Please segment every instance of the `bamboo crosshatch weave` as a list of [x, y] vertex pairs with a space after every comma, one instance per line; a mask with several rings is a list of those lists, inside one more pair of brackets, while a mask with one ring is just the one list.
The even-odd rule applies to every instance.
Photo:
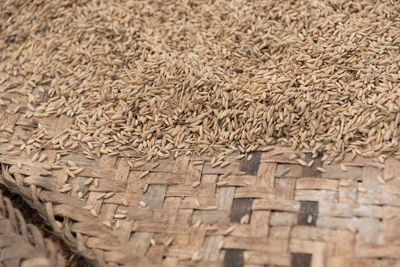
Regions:
[[[18, 193], [46, 219], [56, 234], [65, 240], [69, 247], [97, 265], [105, 264], [110, 266], [136, 264], [179, 266], [195, 263], [216, 266], [239, 264], [246, 266], [268, 265], [289, 266], [353, 266], [359, 264], [369, 266], [398, 264], [398, 250], [396, 230], [400, 222], [397, 217], [399, 212], [397, 190], [400, 179], [399, 161], [389, 157], [382, 163], [376, 160], [346, 155], [344, 161], [338, 164], [325, 165], [318, 157], [310, 167], [299, 164], [299, 158], [306, 162], [312, 160], [308, 152], [296, 152], [299, 157], [293, 160], [291, 148], [276, 146], [274, 150], [254, 153], [239, 160], [236, 154], [230, 155], [231, 164], [224, 168], [211, 168], [210, 157], [181, 156], [161, 161], [157, 168], [151, 169], [151, 162], [136, 169], [130, 168], [127, 158], [105, 155], [98, 159], [90, 160], [78, 153], [64, 153], [60, 160], [62, 168], [47, 170], [56, 158], [56, 152], [50, 148], [43, 148], [42, 153], [48, 156], [43, 162], [34, 162], [26, 155], [15, 155], [2, 144], [0, 148], [2, 166], [1, 181], [10, 190]], [[9, 115], [3, 106], [1, 116], [2, 122], [13, 129], [13, 133], [1, 133], [11, 140], [28, 134], [33, 121], [29, 122], [18, 113]], [[56, 135], [69, 119], [61, 117], [57, 120], [42, 118], [37, 121], [51, 130], [50, 135]], [[84, 169], [73, 178], [65, 171], [70, 164]], [[73, 188], [66, 192], [59, 192], [67, 182]], [[382, 182], [377, 176], [392, 179]], [[146, 170], [150, 171], [146, 176], [139, 178]], [[230, 170], [231, 174], [225, 177], [226, 170]], [[316, 168], [324, 168], [324, 173]], [[85, 185], [92, 178], [92, 183]]]
[[[399, 61], [400, 53], [399, 1], [344, 0], [252, 1], [145, 0], [125, 1], [44, 1], [2, 0], [0, 13], [0, 183], [19, 195], [40, 214], [67, 246], [95, 266], [243, 266], [247, 267], [270, 266], [314, 267], [327, 266], [400, 266], [400, 197], [400, 159], [398, 128], [400, 121]], [[218, 148], [233, 152], [232, 146], [241, 150], [216, 160], [208, 155]], [[306, 149], [294, 151], [281, 143], [268, 146], [276, 138], [289, 140], [293, 149], [301, 146]], [[0, 259], [4, 259], [4, 247], [0, 233]], [[44, 251], [52, 245], [43, 246], [42, 237], [36, 242]], [[358, 154], [343, 154], [343, 148]], [[153, 163], [153, 155], [164, 159]], [[150, 147], [152, 155], [143, 152]]]
[[48, 239], [45, 239], [40, 231], [36, 226], [27, 223], [20, 211], [14, 208], [10, 200], [2, 195], [0, 190], [0, 266], [8, 267], [15, 266], [32, 266], [55, 267], [61, 267], [65, 266], [65, 260], [61, 253], [57, 251], [56, 247], [52, 241]]

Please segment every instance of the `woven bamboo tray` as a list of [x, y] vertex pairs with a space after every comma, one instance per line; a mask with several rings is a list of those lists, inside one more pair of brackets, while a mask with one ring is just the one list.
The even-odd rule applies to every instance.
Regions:
[[[1, 182], [11, 191], [19, 194], [44, 217], [55, 233], [67, 243], [70, 249], [77, 252], [94, 265], [101, 266], [259, 266], [267, 265], [292, 266], [393, 266], [400, 263], [400, 237], [399, 233], [400, 215], [400, 162], [390, 157], [383, 161], [347, 155], [341, 163], [326, 165], [317, 157], [309, 168], [311, 153], [307, 151], [297, 153], [298, 159], [291, 159], [292, 151], [288, 148], [276, 145], [272, 151], [256, 152], [240, 160], [235, 159], [239, 154], [231, 154], [231, 164], [224, 168], [211, 168], [210, 158], [183, 156], [161, 161], [158, 167], [150, 169], [150, 163], [136, 169], [129, 166], [129, 158], [104, 155], [91, 161], [78, 151], [65, 150], [60, 160], [62, 169], [49, 168], [56, 159], [56, 151], [44, 145], [40, 154], [48, 157], [41, 162], [32, 162], [32, 157], [17, 148], [10, 150], [8, 144], [0, 144]], [[31, 135], [38, 122], [48, 129], [49, 138], [60, 135], [66, 127], [70, 127], [71, 119], [63, 116], [57, 117], [24, 119], [24, 99], [9, 95], [2, 98], [9, 102], [0, 107], [0, 123], [9, 130], [1, 132], [1, 138], [8, 138], [11, 143]], [[145, 171], [151, 170], [146, 176], [140, 178]], [[71, 190], [66, 190], [65, 184], [70, 184]]]
[[52, 266], [56, 267], [61, 266], [65, 266], [65, 262], [63, 256], [57, 252], [53, 243], [49, 239], [44, 239], [39, 229], [33, 225], [26, 223], [20, 211], [14, 208], [13, 207], [10, 200], [2, 195], [0, 190], [0, 266], [37, 266], [48, 267]]

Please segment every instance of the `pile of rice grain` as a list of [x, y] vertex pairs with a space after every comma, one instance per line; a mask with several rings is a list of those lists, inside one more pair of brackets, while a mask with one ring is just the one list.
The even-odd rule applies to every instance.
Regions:
[[335, 158], [349, 151], [368, 156], [392, 153], [399, 157], [400, 85], [400, 2], [367, 0], [358, 1], [332, 0], [269, 1], [217, 0], [90, 1], [10, 1], [3, 1], [0, 13], [0, 102], [2, 92], [17, 92], [30, 98], [26, 117], [51, 116], [65, 114], [74, 118], [74, 126], [46, 144], [46, 130], [40, 126], [34, 135], [18, 144], [29, 153], [45, 145], [61, 149], [82, 149], [89, 159], [101, 154], [118, 154], [133, 150], [145, 153], [147, 158], [165, 158], [178, 151], [208, 153], [237, 149], [243, 152], [250, 152], [281, 140], [289, 141], [294, 148], [312, 149], [315, 153], [325, 152]]

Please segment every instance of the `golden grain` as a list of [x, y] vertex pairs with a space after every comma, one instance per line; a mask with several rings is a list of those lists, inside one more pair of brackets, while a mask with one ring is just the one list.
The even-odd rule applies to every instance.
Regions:
[[225, 173], [219, 178], [222, 179], [229, 176], [232, 172], [231, 170], [229, 170], [225, 171]]
[[309, 166], [308, 165], [305, 161], [301, 159], [297, 159], [296, 161], [301, 165], [305, 167]]
[[354, 234], [358, 231], [350, 224], [348, 224], [347, 227], [348, 230], [349, 228], [350, 232], [352, 232]]
[[242, 154], [234, 158], [237, 160], [240, 160], [244, 158], [245, 156], [245, 154]]
[[229, 183], [226, 181], [219, 181], [221, 182], [217, 182], [217, 186], [224, 186]]
[[71, 186], [67, 187], [64, 187], [59, 190], [59, 192], [64, 193], [69, 191], [73, 189], [72, 188]]
[[[102, 221], [102, 224], [108, 227], [108, 228], [112, 228], [112, 224], [108, 221]], [[93, 214], [92, 214], [94, 216], [98, 216]]]
[[377, 179], [381, 184], [385, 184], [385, 179], [383, 179], [383, 178], [380, 174], [379, 176], [378, 174]]
[[389, 181], [394, 178], [394, 175], [389, 175], [391, 176], [384, 177], [384, 181], [386, 182]]
[[221, 164], [224, 162], [220, 160], [218, 161], [217, 161], [210, 166], [213, 168], [214, 168], [221, 165]]
[[347, 171], [347, 167], [345, 165], [341, 164], [340, 166], [342, 171]]
[[249, 222], [250, 217], [249, 214], [245, 214], [247, 215], [242, 216], [240, 220], [240, 224], [248, 224]]
[[91, 178], [87, 179], [84, 183], [85, 186], [90, 185], [93, 181], [94, 180], [91, 176]]
[[[264, 1], [231, 3], [225, 0], [217, 3], [199, 2], [195, 6], [170, 2], [161, 5], [153, 1], [140, 2], [141, 8], [131, 8], [111, 2], [89, 2], [84, 5], [63, 5], [62, 1], [55, 1], [50, 10], [45, 3], [32, 3], [27, 1], [19, 6], [12, 1], [5, 2], [5, 17], [0, 21], [5, 30], [1, 50], [5, 60], [0, 61], [2, 88], [26, 87], [33, 90], [20, 90], [29, 101], [25, 117], [50, 117], [55, 114], [72, 117], [72, 127], [49, 142], [47, 130], [39, 122], [35, 133], [23, 149], [29, 154], [48, 144], [55, 149], [87, 150], [85, 157], [93, 159], [103, 154], [118, 155], [130, 150], [142, 153], [140, 160], [164, 159], [184, 153], [198, 153], [212, 156], [218, 153], [238, 151], [248, 153], [257, 150], [268, 152], [277, 141], [287, 141], [293, 149], [300, 148], [310, 149], [316, 159], [321, 151], [330, 153], [323, 162], [338, 162], [343, 160], [344, 150], [359, 155], [376, 156], [383, 165], [385, 158], [380, 154], [391, 153], [400, 158], [398, 128], [400, 123], [398, 47], [400, 43], [399, 26], [393, 19], [400, 16], [400, 3], [393, 0], [389, 6], [371, 1], [346, 1], [345, 8], [332, 8], [332, 4], [325, 1], [310, 1], [277, 1], [272, 8]], [[11, 103], [5, 114], [23, 113], [19, 98], [1, 98], [0, 105]], [[20, 34], [20, 25], [31, 25], [28, 39]], [[210, 165], [223, 167], [225, 159], [214, 159]], [[59, 10], [64, 16], [54, 19], [51, 10]], [[26, 80], [20, 85], [10, 78], [20, 76]], [[43, 28], [37, 14], [52, 26]], [[14, 133], [14, 129], [2, 125], [4, 133]], [[133, 166], [128, 162], [131, 168], [140, 168], [142, 163], [136, 162]], [[186, 20], [171, 14], [186, 14]], [[93, 25], [99, 25], [105, 30], [97, 31]], [[50, 82], [52, 86], [48, 89], [41, 85]], [[24, 16], [19, 16], [21, 7], [25, 9]], [[242, 26], [248, 22], [255, 27]], [[359, 5], [363, 10], [354, 12]], [[41, 38], [40, 42], [34, 41], [37, 36]], [[150, 31], [147, 25], [155, 25]]]
[[200, 181], [197, 181], [193, 183], [192, 186], [194, 188], [200, 185]]
[[62, 165], [58, 165], [59, 163], [60, 162], [55, 162], [57, 163], [50, 166], [52, 168], [50, 169], [58, 170], [63, 168], [63, 166]]
[[125, 217], [128, 215], [124, 214], [116, 214], [115, 213], [114, 218], [119, 219], [127, 218]]
[[149, 170], [148, 170], [144, 172], [139, 175], [139, 179], [141, 179], [148, 175], [150, 172]]
[[236, 226], [232, 226], [230, 227], [224, 231], [223, 235], [228, 235], [232, 232], [234, 231], [235, 227]]
[[45, 154], [43, 154], [39, 159], [39, 160], [37, 161], [42, 162], [47, 159], [47, 155]]
[[361, 192], [367, 192], [367, 189], [363, 187], [360, 185], [358, 185], [358, 191]]
[[145, 162], [137, 162], [133, 164], [133, 168], [139, 168], [144, 166]]
[[33, 162], [35, 162], [39, 157], [39, 153], [37, 153], [33, 156], [32, 161]]
[[71, 171], [67, 168], [64, 169], [64, 170], [68, 176], [72, 178], [76, 178], [76, 175]]

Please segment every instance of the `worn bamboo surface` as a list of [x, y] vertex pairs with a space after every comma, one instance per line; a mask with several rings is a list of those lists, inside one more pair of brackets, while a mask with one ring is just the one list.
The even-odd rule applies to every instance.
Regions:
[[130, 167], [130, 158], [105, 155], [91, 160], [78, 151], [71, 152], [66, 148], [59, 161], [60, 168], [54, 165], [57, 152], [44, 144], [40, 154], [48, 156], [42, 161], [35, 161], [17, 146], [10, 151], [9, 144], [31, 135], [38, 122], [48, 130], [48, 140], [57, 135], [72, 123], [66, 116], [24, 119], [24, 99], [4, 92], [5, 105], [0, 106], [0, 123], [9, 130], [0, 132], [1, 138], [6, 138], [10, 142], [0, 144], [1, 182], [10, 190], [19, 194], [44, 217], [55, 233], [65, 241], [71, 249], [82, 255], [91, 263], [100, 266], [259, 266], [267, 265], [292, 266], [394, 266], [400, 263], [400, 240], [398, 228], [400, 224], [400, 198], [398, 193], [400, 185], [400, 162], [392, 157], [377, 159], [346, 155], [342, 162], [329, 164], [322, 162], [320, 157], [313, 159], [309, 151], [296, 152], [296, 159], [290, 148], [276, 144], [273, 150], [252, 153], [241, 159], [237, 159], [238, 152], [229, 156], [230, 165], [223, 168], [211, 168], [211, 157], [184, 155], [160, 161], [156, 168], [151, 168], [152, 162], [137, 168]]
[[56, 251], [55, 246], [50, 240], [43, 238], [42, 234], [38, 228], [31, 224], [27, 224], [20, 211], [14, 208], [10, 200], [2, 195], [0, 190], [0, 266], [31, 266], [52, 267], [65, 266], [65, 261], [62, 255]]

